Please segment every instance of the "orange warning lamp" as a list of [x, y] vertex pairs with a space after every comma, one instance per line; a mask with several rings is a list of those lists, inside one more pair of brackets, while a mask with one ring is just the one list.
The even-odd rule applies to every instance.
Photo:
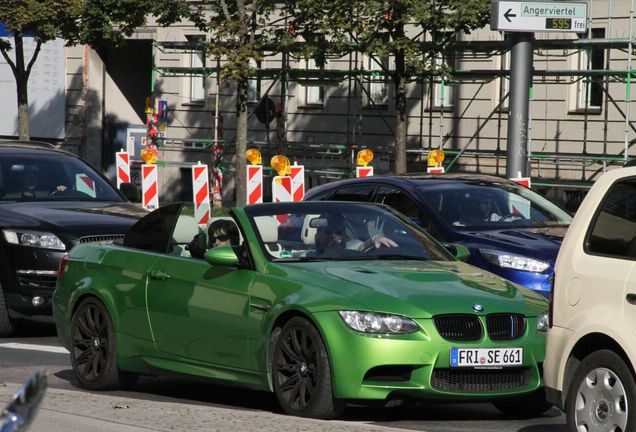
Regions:
[[445, 156], [443, 151], [440, 149], [436, 149], [431, 151], [428, 155], [427, 162], [429, 167], [439, 167], [443, 161]]
[[289, 159], [283, 155], [277, 155], [271, 158], [270, 164], [273, 169], [278, 172], [279, 176], [289, 175], [291, 172], [291, 168]]
[[359, 166], [366, 166], [373, 160], [374, 156], [374, 154], [372, 150], [368, 149], [362, 149], [364, 150], [360, 150], [357, 154], [356, 163]]
[[141, 156], [144, 161], [148, 164], [153, 164], [157, 163], [158, 157], [158, 153], [156, 149], [157, 148], [153, 148], [149, 147], [142, 150], [141, 151]]
[[249, 162], [253, 165], [261, 165], [262, 163], [262, 157], [260, 151], [257, 149], [251, 148], [246, 151], [246, 157]]

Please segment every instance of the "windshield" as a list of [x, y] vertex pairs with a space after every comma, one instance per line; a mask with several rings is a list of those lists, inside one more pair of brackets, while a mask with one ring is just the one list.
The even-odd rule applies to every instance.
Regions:
[[116, 190], [88, 165], [76, 158], [59, 153], [48, 155], [41, 154], [15, 155], [4, 155], [0, 160], [0, 201], [58, 201], [62, 200], [79, 201], [112, 201], [119, 202], [124, 201]]
[[275, 261], [376, 260], [380, 259], [451, 260], [450, 254], [418, 227], [391, 209], [370, 204], [364, 204], [333, 202], [304, 202], [296, 203], [256, 206], [245, 209], [258, 236], [266, 256]]
[[459, 230], [516, 228], [566, 226], [570, 224], [572, 220], [570, 215], [556, 205], [530, 189], [518, 185], [486, 183], [458, 183], [437, 184], [433, 186], [418, 186], [415, 191], [438, 217]]

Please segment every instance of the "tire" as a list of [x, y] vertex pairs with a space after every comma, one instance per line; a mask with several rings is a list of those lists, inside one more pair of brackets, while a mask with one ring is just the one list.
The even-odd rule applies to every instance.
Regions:
[[331, 369], [325, 346], [318, 331], [308, 320], [296, 316], [286, 323], [275, 343], [273, 355], [272, 370], [274, 391], [281, 407], [288, 414], [296, 416], [323, 419], [332, 419], [341, 414], [344, 408], [344, 402], [333, 397]]
[[73, 369], [81, 386], [91, 390], [107, 390], [120, 388], [123, 383], [117, 368], [116, 353], [116, 339], [114, 329], [108, 312], [104, 305], [96, 299], [88, 298], [82, 302], [74, 314], [71, 321], [71, 361]]
[[16, 322], [10, 317], [8, 309], [6, 305], [4, 293], [0, 284], [0, 337], [9, 337], [13, 335], [16, 329]]
[[565, 405], [568, 431], [575, 432], [582, 430], [591, 431], [636, 431], [636, 423], [633, 412], [636, 407], [636, 385], [631, 371], [620, 356], [609, 350], [599, 350], [589, 355], [577, 366], [572, 380], [568, 387]]
[[495, 407], [504, 414], [517, 418], [530, 418], [539, 416], [553, 407], [551, 403], [546, 400], [545, 395], [545, 390], [542, 388], [532, 393], [527, 395], [497, 400], [492, 402]]

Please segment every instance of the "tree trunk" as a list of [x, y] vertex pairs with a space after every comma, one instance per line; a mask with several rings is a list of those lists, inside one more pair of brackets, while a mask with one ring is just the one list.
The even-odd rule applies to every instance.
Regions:
[[394, 173], [399, 175], [407, 172], [406, 157], [407, 124], [406, 95], [406, 78], [404, 69], [405, 65], [404, 53], [401, 51], [396, 54], [395, 60], [396, 62], [396, 70], [394, 80], [396, 91], [396, 95], [395, 100], [396, 104], [395, 123], [395, 139], [394, 158], [395, 160]]
[[23, 39], [21, 33], [16, 32], [14, 36], [15, 46], [15, 63], [16, 67], [15, 72], [17, 94], [18, 114], [18, 124], [19, 140], [30, 140], [30, 134], [29, 106], [28, 99], [28, 75], [25, 67], [24, 56]]
[[246, 163], [245, 156], [247, 148], [248, 117], [247, 102], [247, 81], [242, 80], [237, 82], [237, 124], [236, 147], [235, 178], [235, 185], [236, 205], [243, 205], [247, 202], [246, 191]]

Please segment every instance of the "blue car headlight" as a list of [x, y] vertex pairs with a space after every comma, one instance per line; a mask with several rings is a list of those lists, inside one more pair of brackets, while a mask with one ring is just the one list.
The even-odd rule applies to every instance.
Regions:
[[338, 311], [341, 317], [349, 327], [356, 331], [364, 333], [383, 334], [402, 334], [414, 332], [419, 330], [419, 326], [411, 319], [406, 317], [392, 314], [358, 311]]
[[54, 233], [36, 231], [18, 230], [8, 230], [6, 229], [1, 231], [5, 239], [8, 243], [17, 245], [34, 247], [46, 249], [59, 250], [67, 250], [64, 244]]
[[480, 249], [481, 255], [489, 262], [502, 268], [507, 268], [530, 272], [541, 273], [550, 267], [549, 263], [531, 258], [506, 252], [494, 250]]

